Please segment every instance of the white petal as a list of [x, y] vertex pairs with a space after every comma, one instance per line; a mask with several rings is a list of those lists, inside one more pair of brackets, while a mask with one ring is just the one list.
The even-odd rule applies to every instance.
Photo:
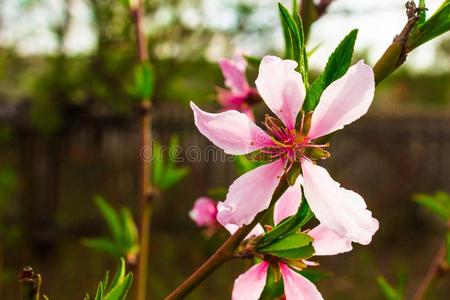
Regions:
[[323, 168], [314, 164], [307, 159], [303, 159], [301, 163], [302, 165], [304, 184], [303, 184], [305, 196], [312, 210], [319, 221], [328, 228], [334, 231], [340, 235], [360, 244], [369, 244], [374, 234], [378, 229], [379, 225], [377, 220], [372, 217], [372, 213], [367, 209], [363, 198], [358, 194], [352, 191], [344, 189], [335, 181], [331, 177], [327, 171]]
[[302, 199], [302, 193], [301, 188], [302, 178], [300, 174], [293, 186], [291, 186], [287, 189], [276, 203], [274, 209], [274, 224], [276, 225], [284, 219], [288, 217], [296, 214], [301, 203]]
[[319, 103], [313, 113], [312, 117], [310, 130], [308, 136], [313, 139], [326, 135], [340, 129], [358, 119], [367, 112], [373, 100], [375, 87], [374, 74], [372, 68], [366, 64], [361, 60], [355, 65], [349, 68], [348, 72], [344, 76], [330, 84], [325, 90], [322, 95]]
[[231, 223], [241, 227], [242, 225], [251, 223], [256, 215], [268, 207], [274, 192], [279, 183], [284, 167], [282, 160], [277, 160], [254, 169], [244, 174], [233, 182], [229, 189], [225, 202], [219, 202], [217, 219], [224, 227]]
[[194, 113], [195, 123], [200, 132], [218, 147], [223, 149], [226, 153], [236, 155], [246, 154], [265, 147], [271, 143], [271, 139], [262, 129], [257, 126], [244, 114], [234, 110], [231, 110], [219, 113], [208, 113], [203, 111], [192, 102], [191, 103], [191, 107]]
[[307, 279], [289, 268], [288, 266], [281, 262], [280, 265], [281, 271], [284, 283], [284, 288], [286, 300], [324, 300], [320, 293], [317, 289], [316, 286]]
[[313, 245], [315, 251], [315, 255], [317, 256], [334, 255], [351, 251], [352, 249], [352, 245], [350, 240], [346, 238], [341, 236], [333, 231], [329, 229], [324, 225], [320, 224], [307, 233], [314, 238]]
[[266, 262], [262, 262], [255, 265], [247, 271], [239, 276], [235, 281], [232, 294], [232, 300], [258, 300], [265, 286], [267, 275], [267, 271], [269, 264]]
[[295, 71], [297, 64], [294, 60], [283, 60], [274, 56], [265, 56], [260, 64], [258, 77], [255, 82], [259, 93], [273, 113], [277, 115], [289, 129], [294, 128], [297, 114], [301, 110], [306, 93], [301, 75]]

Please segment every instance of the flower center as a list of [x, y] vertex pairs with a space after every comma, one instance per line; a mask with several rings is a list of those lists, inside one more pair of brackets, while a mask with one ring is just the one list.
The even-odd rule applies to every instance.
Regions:
[[303, 156], [313, 160], [321, 159], [329, 157], [329, 153], [322, 148], [330, 147], [328, 143], [324, 144], [317, 144], [314, 140], [309, 139], [308, 135], [310, 115], [306, 115], [302, 111], [302, 117], [299, 125], [299, 129], [288, 129], [279, 119], [266, 115], [263, 123], [272, 139], [273, 144], [261, 150], [264, 155], [268, 156], [269, 160], [272, 160], [280, 158], [285, 160], [286, 164], [290, 168], [294, 162], [299, 162]]

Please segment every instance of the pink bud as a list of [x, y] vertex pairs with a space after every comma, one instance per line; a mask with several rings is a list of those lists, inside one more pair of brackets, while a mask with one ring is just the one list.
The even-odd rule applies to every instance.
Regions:
[[217, 209], [215, 201], [207, 197], [199, 197], [195, 202], [193, 208], [189, 213], [190, 218], [195, 222], [198, 227], [208, 227], [216, 225], [216, 221]]

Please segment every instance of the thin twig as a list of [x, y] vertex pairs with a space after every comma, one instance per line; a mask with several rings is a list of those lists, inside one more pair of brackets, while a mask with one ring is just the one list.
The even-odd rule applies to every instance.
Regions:
[[[420, 300], [424, 299], [425, 295], [431, 284], [434, 279], [439, 275], [440, 271], [444, 271], [443, 265], [447, 251], [447, 244], [445, 239], [440, 246], [433, 259], [425, 275], [419, 285], [413, 296], [412, 300]], [[447, 224], [447, 229], [450, 230], [450, 221]]]
[[419, 8], [415, 5], [414, 1], [407, 1], [405, 5], [406, 9], [407, 21], [404, 27], [400, 33], [394, 37], [392, 44], [388, 47], [381, 58], [377, 62], [374, 67], [375, 77], [376, 84], [378, 84], [399, 67], [406, 61], [407, 56], [410, 51], [406, 46], [408, 39], [416, 24], [419, 19], [419, 14], [423, 8]]
[[[139, 190], [138, 195], [139, 199], [138, 204], [140, 214], [138, 219], [140, 243], [140, 251], [138, 256], [137, 283], [137, 300], [146, 300], [146, 288], [148, 272], [148, 264], [150, 228], [152, 209], [152, 195], [150, 183], [151, 166], [149, 162], [141, 155], [143, 151], [151, 149], [151, 103], [150, 99], [145, 98], [141, 100], [139, 110], [139, 132], [140, 136], [138, 153], [139, 163]], [[131, 8], [131, 13], [133, 17], [134, 23], [137, 46], [138, 59], [141, 64], [148, 63], [148, 55], [147, 40], [143, 28], [143, 24], [145, 12], [143, 0], [136, 0]]]
[[254, 219], [251, 224], [242, 227], [231, 236], [210, 258], [187, 279], [176, 289], [168, 296], [164, 300], [174, 300], [183, 299], [205, 279], [227, 261], [233, 258], [233, 254], [235, 250], [266, 213], [275, 203], [278, 198], [284, 193], [288, 186], [287, 181], [284, 176], [280, 179], [280, 183], [276, 189], [272, 198], [271, 203], [268, 209], [258, 214]]

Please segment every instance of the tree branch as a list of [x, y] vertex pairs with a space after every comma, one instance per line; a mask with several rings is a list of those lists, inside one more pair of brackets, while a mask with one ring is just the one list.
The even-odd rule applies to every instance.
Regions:
[[231, 236], [225, 242], [208, 260], [187, 279], [175, 290], [170, 295], [165, 298], [165, 300], [173, 300], [182, 299], [185, 297], [205, 279], [227, 261], [233, 258], [233, 254], [235, 250], [266, 213], [275, 203], [288, 187], [286, 178], [283, 176], [280, 181], [280, 182], [273, 195], [269, 208], [261, 212], [256, 216], [251, 224], [242, 227]]
[[408, 39], [415, 25], [419, 19], [419, 15], [420, 9], [418, 9], [413, 1], [407, 1], [405, 5], [406, 9], [406, 14], [408, 19], [405, 25], [400, 34], [396, 35], [391, 45], [387, 49], [382, 56], [377, 62], [374, 67], [375, 79], [377, 85], [406, 61], [406, 57], [409, 52], [408, 48], [406, 46]]

